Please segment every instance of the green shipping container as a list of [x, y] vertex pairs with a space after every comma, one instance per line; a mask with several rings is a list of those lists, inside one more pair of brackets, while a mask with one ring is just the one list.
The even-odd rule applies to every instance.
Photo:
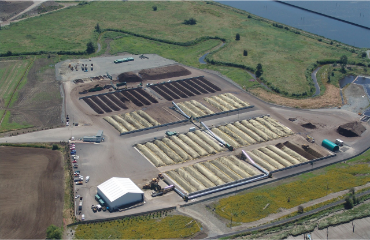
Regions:
[[326, 139], [325, 138], [322, 142], [322, 146], [334, 152], [339, 151], [339, 146], [336, 144]]

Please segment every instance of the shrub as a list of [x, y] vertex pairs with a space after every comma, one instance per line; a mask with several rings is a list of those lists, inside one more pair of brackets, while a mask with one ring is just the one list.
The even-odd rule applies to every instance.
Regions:
[[243, 56], [248, 56], [248, 54], [247, 50], [244, 50], [243, 52]]
[[86, 52], [89, 54], [91, 54], [95, 52], [95, 47], [91, 41], [87, 43], [87, 47]]
[[183, 24], [188, 25], [195, 25], [197, 22], [197, 20], [193, 18], [191, 18], [187, 20], [184, 20]]
[[47, 229], [46, 234], [47, 232], [47, 237], [45, 238], [50, 239], [61, 239], [62, 237], [62, 229], [57, 227], [58, 226], [52, 225], [50, 225]]
[[98, 22], [97, 25], [95, 27], [95, 31], [99, 33], [101, 32], [101, 30]]
[[251, 15], [248, 15], [248, 18], [252, 18]]
[[299, 207], [298, 205], [298, 213], [303, 213], [304, 212], [304, 208], [301, 204]]
[[317, 40], [320, 42], [323, 40], [321, 38]]
[[241, 34], [237, 33], [235, 39], [236, 40], [238, 40], [236, 41], [240, 40], [240, 35]]
[[345, 199], [344, 207], [347, 209], [349, 209], [353, 208], [354, 205], [353, 198], [349, 196], [348, 195]]
[[52, 150], [58, 150], [59, 149], [58, 145], [54, 144], [53, 143]]
[[152, 6], [153, 11], [157, 11], [157, 6]]

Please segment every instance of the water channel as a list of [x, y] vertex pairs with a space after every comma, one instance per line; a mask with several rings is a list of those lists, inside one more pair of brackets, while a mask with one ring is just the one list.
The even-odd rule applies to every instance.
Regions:
[[[246, 11], [255, 15], [294, 27], [312, 33], [350, 45], [362, 48], [370, 48], [370, 30], [359, 27], [320, 15], [280, 3], [273, 1], [217, 1], [223, 4]], [[370, 20], [369, 2], [365, 1], [364, 3], [344, 1], [323, 2], [319, 1], [305, 1], [299, 2], [293, 1], [289, 1], [290, 4], [296, 4], [302, 7], [308, 8], [314, 11], [327, 9], [328, 13], [325, 14], [370, 27]]]

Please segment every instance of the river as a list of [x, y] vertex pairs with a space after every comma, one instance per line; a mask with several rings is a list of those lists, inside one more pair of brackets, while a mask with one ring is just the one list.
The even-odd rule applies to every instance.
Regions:
[[[287, 25], [334, 40], [350, 45], [361, 48], [370, 48], [370, 30], [369, 30], [314, 13], [306, 11], [274, 1], [217, 1], [220, 3], [243, 10], [258, 16]], [[352, 2], [346, 1], [308, 1], [289, 1], [288, 3], [322, 13], [331, 16], [368, 27], [370, 27], [370, 3], [367, 1]]]

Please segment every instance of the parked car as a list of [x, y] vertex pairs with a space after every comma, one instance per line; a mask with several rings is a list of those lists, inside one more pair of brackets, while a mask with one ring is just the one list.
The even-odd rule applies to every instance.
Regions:
[[77, 163], [77, 161], [75, 160], [73, 161], [71, 162], [73, 163]]
[[90, 177], [88, 176], [87, 175], [85, 182], [87, 183], [88, 182]]
[[74, 168], [78, 168], [78, 164], [74, 164], [73, 167]]
[[78, 195], [74, 198], [76, 199], [80, 197], [80, 195]]
[[83, 213], [81, 217], [82, 221], [86, 220], [85, 219], [85, 215]]

